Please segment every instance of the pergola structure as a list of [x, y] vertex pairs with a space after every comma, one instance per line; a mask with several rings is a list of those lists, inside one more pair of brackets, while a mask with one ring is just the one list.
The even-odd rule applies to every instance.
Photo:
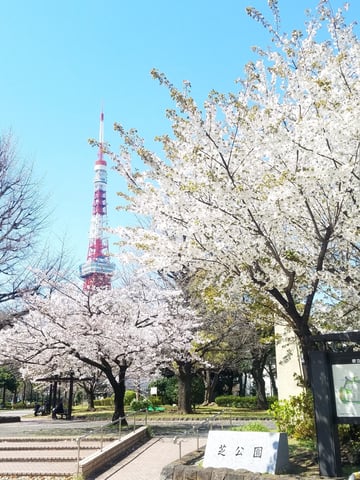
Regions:
[[49, 399], [49, 405], [50, 411], [46, 413], [49, 413], [54, 408], [56, 407], [57, 402], [59, 399], [59, 394], [60, 392], [59, 387], [62, 382], [69, 383], [68, 406], [66, 413], [66, 419], [71, 421], [72, 417], [73, 397], [73, 390], [74, 382], [81, 380], [74, 377], [74, 372], [71, 370], [67, 376], [63, 376], [57, 375], [36, 379], [37, 382], [50, 382]]

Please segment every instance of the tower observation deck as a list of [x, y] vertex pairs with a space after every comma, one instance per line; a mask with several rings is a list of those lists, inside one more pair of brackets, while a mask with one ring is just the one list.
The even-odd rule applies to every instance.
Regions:
[[101, 111], [100, 120], [100, 127], [98, 156], [94, 168], [95, 173], [94, 180], [94, 194], [92, 210], [87, 258], [86, 262], [80, 265], [80, 276], [84, 281], [84, 290], [91, 290], [95, 288], [111, 288], [111, 278], [115, 269], [115, 265], [110, 260], [108, 240], [105, 235], [105, 228], [107, 225], [107, 202], [106, 197], [107, 175], [107, 164], [104, 158], [104, 115]]

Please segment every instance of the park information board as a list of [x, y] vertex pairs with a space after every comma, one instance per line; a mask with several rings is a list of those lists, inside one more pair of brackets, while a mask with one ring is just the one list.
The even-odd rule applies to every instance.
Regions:
[[337, 417], [360, 417], [360, 358], [353, 358], [351, 363], [337, 363], [332, 365], [332, 372], [336, 411]]
[[238, 469], [245, 469], [252, 472], [278, 474], [286, 472], [288, 464], [288, 446], [287, 435], [283, 433], [253, 432], [225, 431], [220, 430], [218, 431], [213, 430], [209, 432], [206, 446], [203, 465], [206, 467]]

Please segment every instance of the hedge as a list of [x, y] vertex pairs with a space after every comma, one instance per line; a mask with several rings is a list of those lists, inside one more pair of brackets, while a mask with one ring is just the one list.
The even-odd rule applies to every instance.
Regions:
[[[240, 408], [244, 408], [252, 410], [257, 410], [257, 396], [247, 396], [243, 397], [232, 395], [222, 395], [224, 396], [219, 396], [215, 398], [215, 402], [218, 406], [227, 407]], [[277, 399], [276, 397], [268, 397], [267, 399], [269, 406], [274, 403]]]

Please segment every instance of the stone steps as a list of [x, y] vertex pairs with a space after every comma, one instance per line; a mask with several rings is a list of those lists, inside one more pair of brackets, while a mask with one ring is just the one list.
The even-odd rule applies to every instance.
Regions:
[[[78, 445], [75, 439], [54, 438], [38, 439], [0, 438], [0, 479], [10, 476], [47, 476], [68, 477], [77, 473], [78, 461]], [[100, 450], [101, 446], [101, 440], [87, 439], [83, 439], [80, 444], [80, 460]], [[114, 440], [109, 438], [103, 441], [102, 446], [104, 447]]]
[[55, 477], [70, 477], [77, 472], [77, 462], [66, 462], [62, 461], [54, 462], [33, 462], [26, 460], [15, 462], [4, 462], [0, 461], [0, 479], [8, 477], [40, 477], [44, 476]]

